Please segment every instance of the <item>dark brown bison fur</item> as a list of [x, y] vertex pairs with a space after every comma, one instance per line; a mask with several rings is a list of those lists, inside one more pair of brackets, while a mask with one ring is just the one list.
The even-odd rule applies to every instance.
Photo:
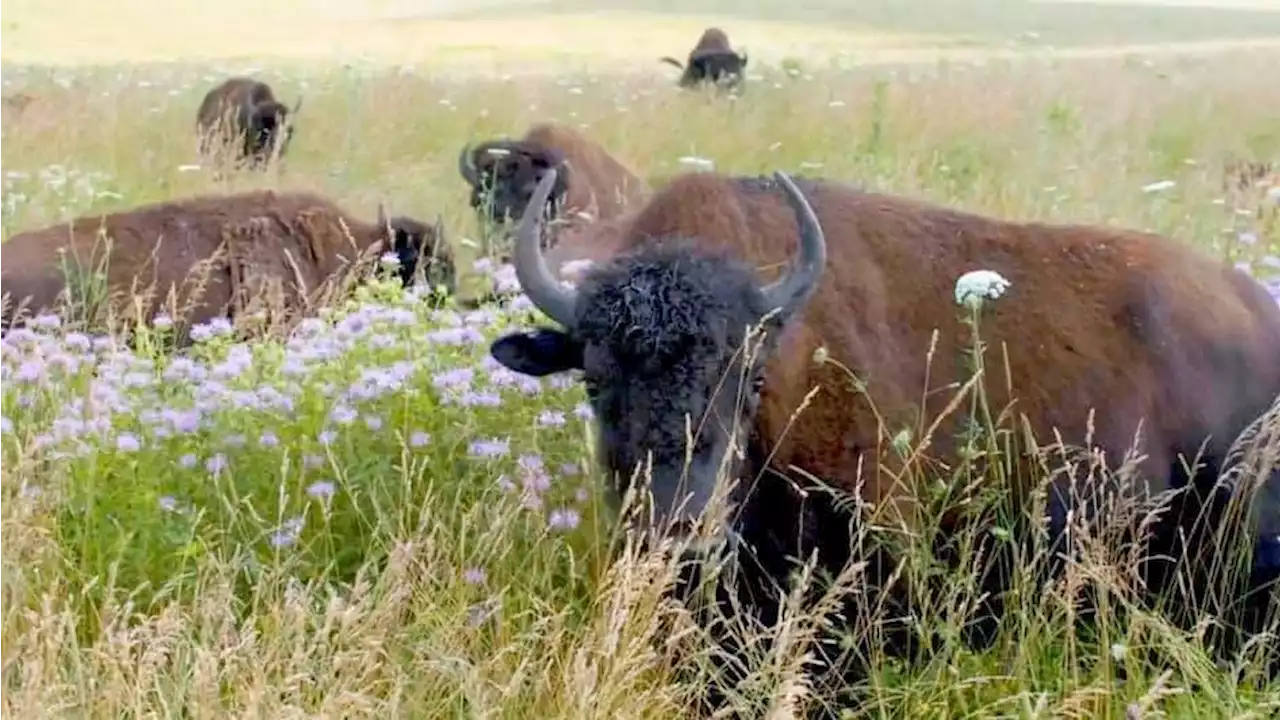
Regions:
[[301, 105], [300, 97], [292, 110], [277, 100], [271, 87], [266, 83], [246, 77], [233, 77], [222, 82], [207, 93], [197, 112], [197, 152], [204, 159], [218, 158], [221, 152], [229, 152], [232, 163], [244, 163], [253, 168], [264, 168], [278, 149], [278, 157], [283, 158], [293, 137], [297, 111]]
[[711, 27], [706, 29], [684, 63], [672, 57], [662, 57], [661, 61], [672, 65], [683, 71], [678, 85], [684, 88], [692, 88], [704, 83], [709, 83], [727, 88], [740, 86], [749, 56], [734, 51], [726, 34], [721, 28]]
[[469, 204], [480, 213], [488, 207], [488, 218], [499, 222], [522, 215], [536, 184], [549, 168], [557, 168], [557, 184], [548, 202], [550, 215], [570, 226], [613, 218], [643, 200], [649, 192], [648, 185], [599, 144], [572, 128], [552, 123], [539, 123], [530, 128], [522, 138], [493, 140], [461, 149], [458, 171], [471, 187]]
[[[230, 195], [210, 195], [159, 203], [101, 216], [84, 216], [66, 224], [18, 233], [3, 244], [3, 290], [9, 307], [33, 314], [56, 310], [66, 298], [69, 277], [74, 284], [95, 275], [105, 282], [115, 314], [129, 322], [148, 321], [161, 311], [189, 324], [240, 314], [261, 302], [276, 302], [292, 312], [309, 303], [324, 284], [363, 255], [391, 251], [400, 256], [402, 280], [411, 281], [419, 263], [430, 276], [453, 288], [453, 258], [440, 230], [407, 217], [382, 218], [372, 223], [353, 217], [330, 200], [313, 193], [256, 190]], [[7, 309], [5, 327], [17, 318]]]
[[[773, 180], [695, 173], [671, 180], [625, 223], [613, 259], [587, 273], [575, 296], [547, 313], [565, 329], [508, 334], [493, 343], [493, 356], [515, 371], [537, 374], [582, 368], [598, 421], [602, 466], [624, 478], [631, 472], [624, 459], [652, 451], [655, 506], [677, 496], [673, 485], [684, 461], [685, 413], [716, 414], [694, 448], [714, 447], [740, 411], [708, 399], [713, 385], [730, 398], [745, 396], [740, 424], [750, 429], [745, 463], [734, 476], [754, 481], [750, 497], [741, 494], [733, 530], [749, 553], [741, 591], [767, 624], [777, 619], [770, 586], [785, 583], [793, 559], [817, 550], [823, 567], [834, 573], [852, 556], [848, 515], [799, 477], [783, 479], [792, 466], [872, 503], [880, 525], [919, 531], [916, 495], [893, 481], [902, 462], [892, 452], [877, 455], [886, 437], [921, 420], [939, 417], [954, 394], [939, 390], [967, 379], [958, 354], [972, 339], [954, 301], [954, 284], [966, 271], [994, 269], [1013, 283], [1003, 298], [984, 309], [981, 338], [988, 347], [989, 407], [1016, 411], [1044, 445], [1058, 432], [1065, 443], [1098, 447], [1114, 466], [1142, 431], [1141, 498], [1172, 488], [1190, 489], [1152, 529], [1151, 551], [1178, 554], [1177, 538], [1201, 506], [1220, 511], [1221, 494], [1208, 499], [1231, 442], [1280, 396], [1280, 309], [1255, 280], [1170, 238], [1121, 229], [1004, 221], [821, 180], [797, 181], [825, 232], [828, 259], [815, 294], [795, 315], [768, 324], [767, 361], [750, 392], [743, 387], [732, 354], [757, 310], [737, 261], [771, 275], [797, 253], [798, 217]], [[1280, 468], [1258, 500], [1254, 587], [1276, 582], [1280, 557]], [[1057, 481], [1048, 505], [1050, 533], [1062, 542], [1068, 511], [1084, 512]], [[953, 436], [945, 429], [933, 436], [929, 455], [956, 467]], [[1154, 596], [1168, 589], [1167, 565], [1144, 565]], [[697, 494], [709, 482], [696, 451], [686, 486]], [[527, 279], [540, 277], [529, 259], [521, 281], [530, 298], [546, 310]], [[1203, 535], [1191, 534], [1187, 556], [1211, 555]], [[890, 559], [878, 552], [871, 558], [872, 586]], [[1188, 477], [1181, 462], [1202, 449], [1199, 470]], [[988, 623], [971, 633], [970, 641], [989, 641]], [[986, 610], [999, 615], [999, 580], [989, 580], [997, 597]], [[841, 365], [855, 373], [868, 395], [857, 392]], [[797, 417], [795, 412], [814, 387], [820, 388]], [[819, 347], [835, 362], [815, 363]], [[926, 363], [936, 330], [938, 352]]]

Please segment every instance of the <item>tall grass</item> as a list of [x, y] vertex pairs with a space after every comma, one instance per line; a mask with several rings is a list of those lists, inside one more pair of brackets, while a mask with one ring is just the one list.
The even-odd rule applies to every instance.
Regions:
[[[677, 571], [661, 550], [641, 550], [592, 478], [589, 413], [571, 377], [539, 381], [511, 374], [486, 357], [487, 341], [506, 328], [535, 321], [526, 304], [464, 312], [388, 281], [366, 285], [281, 341], [244, 342], [220, 323], [202, 327], [189, 357], [163, 355], [164, 318], [127, 348], [119, 340], [82, 334], [49, 318], [5, 341], [3, 362], [3, 637], [5, 710], [15, 716], [674, 717], [686, 715], [712, 667], [704, 628], [664, 595]], [[681, 171], [681, 156], [708, 158], [723, 172], [822, 175], [1008, 217], [1151, 228], [1246, 264], [1263, 278], [1280, 275], [1280, 227], [1252, 200], [1225, 196], [1219, 169], [1228, 158], [1280, 158], [1278, 56], [1257, 52], [1208, 60], [1124, 61], [764, 72], [734, 101], [678, 93], [664, 82], [618, 76], [512, 77], [458, 82], [355, 68], [308, 76], [262, 73], [285, 99], [307, 93], [297, 132], [282, 172], [221, 180], [194, 169], [194, 108], [222, 70], [185, 67], [52, 78], [32, 69], [5, 72], [6, 93], [20, 88], [37, 99], [4, 121], [6, 234], [78, 214], [251, 184], [321, 189], [369, 218], [382, 198], [393, 212], [443, 219], [460, 247], [479, 236], [455, 162], [462, 143], [552, 119], [577, 124], [654, 183]], [[1234, 667], [1217, 667], [1200, 634], [1180, 631], [1134, 603], [1130, 559], [1100, 536], [1054, 591], [1016, 596], [1001, 639], [981, 653], [951, 641], [933, 661], [915, 667], [876, 653], [855, 715], [886, 717], [1266, 717], [1280, 709], [1280, 688], [1253, 688], [1256, 647]], [[791, 608], [769, 647], [757, 645], [736, 702], [745, 716], [789, 717], [821, 690], [800, 671], [827, 606]], [[953, 639], [975, 596], [972, 573], [941, 568], [923, 542], [908, 542], [906, 574], [944, 573], [945, 588], [921, 623]], [[1087, 583], [1109, 588], [1126, 613], [1100, 612], [1094, 641], [1078, 638], [1073, 597]], [[976, 453], [998, 453], [1009, 431], [977, 392], [955, 410], [979, 421], [969, 440]], [[1275, 418], [1244, 445], [1253, 474], [1276, 458]], [[477, 259], [467, 293], [495, 283], [491, 261]], [[922, 434], [889, 436], [886, 449], [911, 455]], [[835, 581], [835, 590], [856, 592], [861, 580], [857, 566]], [[868, 607], [852, 624], [868, 633], [882, 611]], [[974, 356], [973, 370], [998, 364], [991, 348]], [[1161, 649], [1164, 665], [1145, 665], [1147, 648]], [[978, 479], [998, 482], [998, 466]]]

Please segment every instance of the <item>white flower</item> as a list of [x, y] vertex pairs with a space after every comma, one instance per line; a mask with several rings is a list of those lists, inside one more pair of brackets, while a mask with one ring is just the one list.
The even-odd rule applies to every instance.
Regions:
[[1177, 184], [1171, 180], [1164, 180], [1146, 185], [1141, 189], [1145, 193], [1150, 193], [1164, 191], [1172, 188]]
[[710, 159], [693, 156], [683, 156], [678, 159], [679, 164], [693, 169], [699, 171], [713, 171], [715, 167], [714, 161]]
[[978, 270], [966, 273], [957, 280], [955, 286], [955, 300], [958, 305], [978, 306], [985, 299], [997, 300], [1011, 286], [1011, 282], [995, 271], [987, 270]]

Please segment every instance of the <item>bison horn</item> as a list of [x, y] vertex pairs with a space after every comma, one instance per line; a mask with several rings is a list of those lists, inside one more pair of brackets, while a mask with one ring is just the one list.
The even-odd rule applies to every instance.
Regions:
[[784, 276], [762, 289], [770, 306], [780, 308], [780, 318], [788, 318], [809, 299], [817, 288], [825, 265], [826, 250], [824, 233], [815, 212], [803, 194], [786, 173], [779, 171], [774, 173], [775, 179], [783, 189], [796, 217], [799, 233], [799, 250], [797, 258]]
[[528, 202], [515, 232], [514, 250], [515, 254], [514, 262], [516, 275], [521, 287], [532, 303], [554, 321], [565, 327], [572, 327], [576, 300], [576, 292], [564, 288], [552, 273], [542, 252], [540, 240], [541, 217], [557, 177], [557, 171], [553, 168], [547, 170]]
[[669, 64], [675, 67], [680, 70], [684, 70], [684, 64], [677, 59], [673, 57], [667, 56], [662, 56], [659, 60], [664, 63]]
[[476, 169], [471, 159], [471, 148], [470, 144], [465, 144], [461, 151], [458, 161], [458, 168], [461, 175], [468, 183], [474, 187], [478, 185], [479, 181]]

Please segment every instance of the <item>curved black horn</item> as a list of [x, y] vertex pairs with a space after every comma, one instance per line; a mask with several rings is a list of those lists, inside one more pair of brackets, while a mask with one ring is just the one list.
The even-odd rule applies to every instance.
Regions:
[[803, 194], [786, 173], [777, 170], [773, 176], [783, 190], [795, 214], [799, 231], [799, 248], [798, 255], [785, 275], [762, 290], [772, 307], [780, 308], [780, 317], [787, 318], [802, 306], [817, 289], [825, 266], [826, 250], [824, 233], [815, 212]]
[[563, 287], [552, 273], [543, 255], [540, 240], [541, 217], [548, 198], [556, 181], [557, 171], [553, 168], [547, 170], [523, 212], [515, 233], [514, 246], [514, 264], [517, 278], [522, 289], [532, 303], [554, 321], [565, 327], [573, 326], [576, 292]]
[[663, 56], [658, 61], [669, 64], [677, 68], [677, 69], [684, 70], [684, 64], [677, 59], [673, 57], [667, 56]]
[[476, 186], [479, 181], [477, 171], [471, 160], [471, 147], [469, 143], [464, 145], [460, 153], [458, 161], [458, 169], [462, 177], [472, 186]]

